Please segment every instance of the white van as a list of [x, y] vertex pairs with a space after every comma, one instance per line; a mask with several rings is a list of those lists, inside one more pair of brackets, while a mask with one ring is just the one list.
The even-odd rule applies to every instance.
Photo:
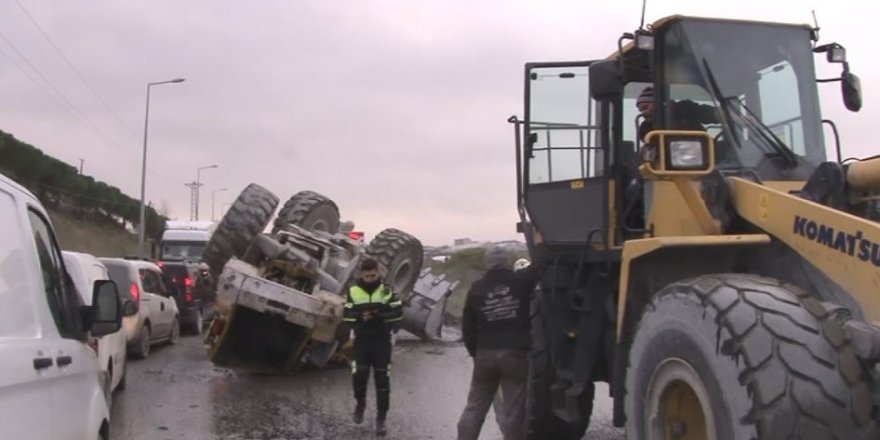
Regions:
[[[121, 390], [125, 388], [126, 335], [123, 327], [117, 332], [100, 337], [92, 347], [97, 353], [102, 370], [107, 374], [106, 390], [109, 397], [117, 388]], [[77, 288], [81, 299], [85, 305], [91, 305], [91, 299], [90, 295], [96, 280], [110, 280], [109, 273], [106, 267], [94, 256], [90, 254], [68, 251], [62, 251], [63, 258], [68, 272]], [[120, 300], [124, 305], [123, 315], [128, 316], [136, 313], [135, 304], [130, 301], [126, 302], [120, 293]]]
[[32, 194], [6, 177], [0, 174], [0, 361], [0, 435], [5, 439], [66, 440], [109, 439], [109, 411], [96, 353], [87, 345], [89, 334], [98, 337], [120, 331], [122, 307], [116, 285], [113, 281], [97, 280], [91, 293], [93, 306], [83, 305], [65, 268], [60, 249], [46, 211]]

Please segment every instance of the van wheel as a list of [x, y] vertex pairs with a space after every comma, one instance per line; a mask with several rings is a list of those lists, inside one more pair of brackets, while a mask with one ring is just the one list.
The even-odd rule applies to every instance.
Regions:
[[647, 306], [636, 331], [630, 354], [626, 378], [625, 410], [627, 415], [626, 429], [628, 437], [651, 440], [673, 437], [685, 440], [711, 438], [730, 440], [799, 438], [817, 440], [877, 438], [877, 427], [871, 416], [873, 403], [862, 366], [843, 336], [833, 315], [826, 312], [822, 304], [802, 290], [771, 279], [750, 275], [723, 274], [705, 276], [672, 284], [659, 292]]
[[140, 333], [140, 337], [132, 353], [135, 358], [140, 359], [144, 359], [149, 356], [150, 351], [151, 347], [151, 331], [149, 325], [144, 325]]
[[175, 345], [179, 342], [180, 336], [180, 324], [179, 319], [175, 316], [170, 332], [168, 341], [169, 345]]

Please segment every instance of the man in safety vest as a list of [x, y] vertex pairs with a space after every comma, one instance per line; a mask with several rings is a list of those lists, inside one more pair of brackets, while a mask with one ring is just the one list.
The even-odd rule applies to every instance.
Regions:
[[360, 276], [358, 282], [350, 288], [344, 311], [344, 321], [350, 323], [355, 333], [353, 346], [354, 358], [352, 365], [354, 395], [357, 402], [353, 418], [355, 423], [362, 424], [366, 401], [366, 395], [370, 369], [372, 368], [375, 382], [377, 406], [376, 435], [386, 434], [385, 422], [390, 400], [390, 383], [389, 372], [392, 348], [391, 335], [402, 318], [402, 303], [381, 280], [378, 262], [371, 258], [366, 258], [360, 262]]

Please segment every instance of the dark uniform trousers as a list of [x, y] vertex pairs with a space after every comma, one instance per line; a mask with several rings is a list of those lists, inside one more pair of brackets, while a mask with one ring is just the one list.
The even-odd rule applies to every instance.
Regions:
[[388, 413], [390, 397], [390, 379], [389, 372], [391, 364], [391, 358], [392, 348], [390, 339], [379, 337], [368, 337], [356, 338], [354, 342], [354, 361], [352, 367], [354, 396], [358, 403], [365, 403], [370, 370], [372, 367], [375, 385], [377, 408], [377, 413], [383, 415]]

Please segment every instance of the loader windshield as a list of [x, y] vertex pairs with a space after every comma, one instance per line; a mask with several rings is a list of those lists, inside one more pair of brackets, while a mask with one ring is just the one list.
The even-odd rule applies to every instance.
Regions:
[[811, 169], [825, 159], [809, 32], [807, 28], [787, 25], [699, 20], [683, 20], [670, 26], [663, 36], [664, 82], [670, 85], [665, 89], [667, 103], [659, 115], [665, 127], [675, 128], [682, 115], [676, 113], [676, 109], [687, 108], [682, 102], [711, 99], [716, 107], [714, 122], [702, 125], [717, 139], [718, 166], [722, 168], [765, 168], [775, 157], [790, 165]]

